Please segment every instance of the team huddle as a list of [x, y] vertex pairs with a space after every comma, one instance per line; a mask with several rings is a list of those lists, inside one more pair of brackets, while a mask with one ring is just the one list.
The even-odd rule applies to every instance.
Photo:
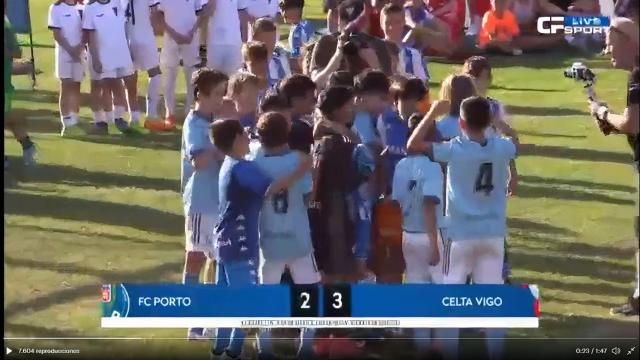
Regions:
[[[183, 68], [187, 85], [181, 152], [181, 186], [185, 217], [186, 251], [183, 283], [198, 283], [207, 261], [216, 263], [217, 286], [291, 283], [302, 284], [357, 282], [464, 284], [503, 284], [509, 271], [505, 261], [506, 201], [518, 178], [514, 161], [520, 144], [501, 103], [484, 95], [491, 80], [491, 68], [485, 57], [469, 57], [460, 73], [450, 75], [443, 81], [439, 100], [429, 101], [428, 72], [419, 52], [401, 44], [406, 10], [392, 2], [381, 9], [380, 21], [390, 55], [390, 71], [381, 71], [363, 45], [354, 51], [362, 56], [360, 64], [341, 71], [340, 64], [350, 56], [348, 43], [356, 40], [338, 36], [334, 51], [320, 70], [305, 59], [314, 35], [309, 23], [302, 19], [303, 0], [283, 0], [278, 6], [247, 10], [243, 0], [208, 2], [204, 0], [96, 0], [82, 6], [75, 0], [63, 0], [50, 6], [49, 23], [56, 40], [56, 73], [61, 82], [61, 117], [63, 132], [78, 123], [80, 88], [87, 56], [96, 133], [105, 134], [111, 121], [124, 133], [142, 120], [137, 100], [137, 71], [148, 72], [148, 83], [145, 127], [154, 131], [174, 129], [176, 122], [176, 81], [179, 67]], [[216, 329], [211, 351], [214, 358], [239, 358], [245, 335], [242, 329]], [[427, 352], [430, 338], [457, 338], [457, 330], [421, 331], [418, 348]], [[288, 48], [278, 45], [278, 17], [291, 24]], [[271, 351], [271, 331], [259, 334], [260, 357], [269, 358]], [[339, 5], [339, 21], [353, 21], [354, 0]], [[309, 354], [315, 332], [303, 330], [300, 354]], [[206, 38], [206, 66], [200, 68], [200, 34]], [[207, 337], [207, 329], [189, 329], [189, 338]], [[165, 116], [159, 116], [162, 77], [164, 81]], [[157, 28], [164, 32], [160, 54], [156, 45]], [[455, 357], [458, 342], [450, 343], [445, 352]]]

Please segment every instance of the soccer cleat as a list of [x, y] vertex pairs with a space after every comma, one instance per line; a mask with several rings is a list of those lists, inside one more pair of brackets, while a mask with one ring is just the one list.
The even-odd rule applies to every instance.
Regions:
[[89, 132], [90, 134], [95, 135], [108, 135], [108, 124], [105, 122], [99, 121], [101, 122], [95, 122], [93, 127]]
[[67, 116], [62, 119], [62, 127], [60, 135], [62, 136], [71, 128], [75, 127], [78, 123], [78, 121], [70, 116]]
[[617, 307], [611, 308], [610, 311], [611, 315], [619, 315], [630, 316], [639, 315], [639, 299], [632, 296], [630, 296], [625, 304]]
[[32, 166], [36, 164], [36, 162], [37, 150], [35, 145], [31, 145], [31, 146], [23, 150], [23, 161], [25, 166]]
[[119, 131], [124, 134], [129, 133], [129, 132], [131, 129], [128, 122], [122, 118], [116, 118], [114, 121], [115, 124]]

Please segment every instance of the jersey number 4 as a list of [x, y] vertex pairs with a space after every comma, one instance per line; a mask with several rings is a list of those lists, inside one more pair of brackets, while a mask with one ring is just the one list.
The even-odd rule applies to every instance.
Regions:
[[283, 214], [287, 213], [288, 209], [288, 192], [287, 190], [283, 190], [272, 197], [272, 202], [273, 208], [275, 213], [282, 214]]
[[475, 181], [475, 187], [474, 192], [484, 192], [488, 196], [494, 188], [492, 181], [493, 173], [492, 163], [482, 163], [479, 168], [478, 174]]

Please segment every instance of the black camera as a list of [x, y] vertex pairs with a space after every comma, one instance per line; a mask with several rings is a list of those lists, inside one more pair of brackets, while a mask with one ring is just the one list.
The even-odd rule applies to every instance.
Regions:
[[567, 78], [571, 78], [577, 81], [585, 82], [587, 86], [589, 86], [596, 82], [596, 75], [586, 66], [582, 63], [576, 61], [571, 67], [564, 70], [564, 76]]
[[369, 46], [368, 42], [363, 33], [357, 32], [353, 32], [340, 35], [345, 39], [345, 41], [342, 49], [345, 55], [349, 56], [353, 56], [358, 55], [358, 51], [361, 49], [368, 48]]

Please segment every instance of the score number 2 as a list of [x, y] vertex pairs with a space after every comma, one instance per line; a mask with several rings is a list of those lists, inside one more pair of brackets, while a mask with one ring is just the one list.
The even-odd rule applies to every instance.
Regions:
[[[343, 305], [342, 300], [342, 294], [339, 292], [334, 292], [332, 295], [333, 301], [331, 306], [335, 309], [341, 309]], [[300, 294], [301, 304], [300, 308], [303, 309], [309, 309], [311, 308], [309, 304], [310, 296], [311, 295], [307, 292], [301, 292]]]

